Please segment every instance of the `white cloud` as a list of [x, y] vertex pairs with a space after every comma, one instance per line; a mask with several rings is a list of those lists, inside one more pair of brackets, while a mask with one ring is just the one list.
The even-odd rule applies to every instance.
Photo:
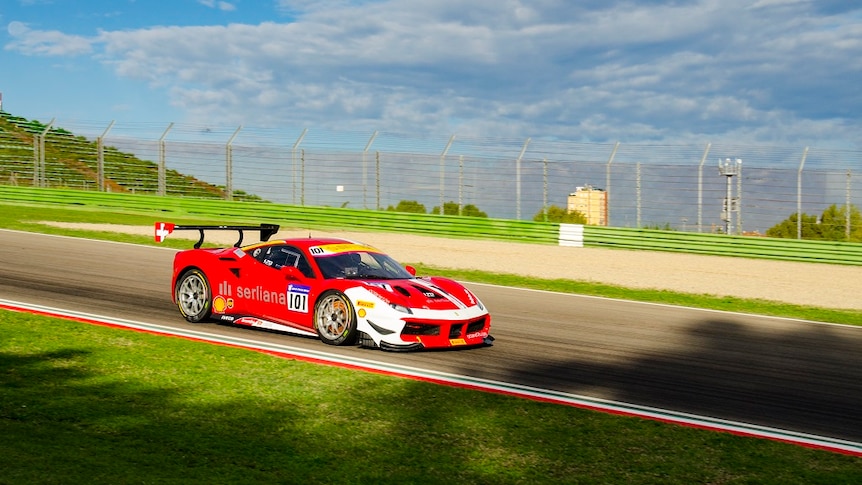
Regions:
[[[706, 0], [679, 2], [588, 1], [584, 2], [496, 0], [415, 2], [411, 0], [370, 2], [279, 0], [276, 8], [292, 14], [291, 22], [103, 31], [91, 38], [35, 30], [14, 21], [8, 28], [14, 39], [5, 48], [29, 55], [95, 55], [113, 68], [118, 76], [146, 81], [169, 92], [174, 105], [182, 107], [194, 121], [220, 119], [228, 123], [355, 123], [366, 127], [444, 131], [485, 129], [520, 134], [631, 140], [683, 136], [780, 137], [776, 133], [827, 138], [837, 125], [842, 136], [861, 126], [862, 98], [855, 83], [862, 70], [862, 24], [858, 15], [847, 15], [845, 4], [799, 0]], [[207, 7], [229, 9], [234, 4], [201, 0]]]
[[25, 23], [14, 21], [9, 23], [7, 31], [13, 40], [5, 46], [5, 50], [17, 51], [27, 55], [62, 56], [72, 56], [89, 54], [93, 52], [93, 40], [80, 36], [64, 34], [58, 31], [44, 31], [32, 30]]
[[198, 0], [199, 3], [207, 7], [216, 9], [224, 11], [235, 11], [237, 7], [233, 4], [228, 2], [223, 1], [207, 0]]

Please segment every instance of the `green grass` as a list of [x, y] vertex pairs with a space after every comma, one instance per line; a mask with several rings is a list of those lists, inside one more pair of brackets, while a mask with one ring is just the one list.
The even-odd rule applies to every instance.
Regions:
[[862, 465], [857, 458], [779, 443], [599, 413], [563, 406], [280, 358], [251, 351], [0, 310], [0, 483], [668, 483], [849, 483], [862, 481]]
[[[796, 483], [849, 484], [862, 482], [862, 463], [858, 458], [776, 442], [611, 415], [564, 406], [280, 358], [252, 351], [0, 310], [0, 483], [671, 483]], [[514, 276], [420, 266], [423, 272], [443, 273], [459, 279], [541, 289], [858, 324], [861, 314], [764, 302], [622, 288], [565, 280], [536, 280]], [[57, 221], [151, 225], [159, 216], [0, 204], [0, 227], [23, 230], [152, 244], [150, 237], [61, 229], [33, 221]], [[181, 223], [214, 223], [201, 220], [176, 220]], [[189, 242], [175, 240], [176, 247], [188, 247]]]

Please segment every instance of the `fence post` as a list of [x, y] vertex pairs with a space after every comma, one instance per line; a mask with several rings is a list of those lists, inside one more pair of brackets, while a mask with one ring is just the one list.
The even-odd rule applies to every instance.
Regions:
[[305, 151], [303, 148], [300, 152], [300, 170], [301, 182], [300, 203], [301, 207], [305, 205]]
[[521, 162], [524, 155], [528, 146], [532, 139], [528, 137], [526, 140], [516, 161], [516, 220], [521, 220]]
[[851, 225], [851, 179], [852, 177], [850, 168], [848, 169], [846, 178], [845, 199], [845, 238], [848, 242], [850, 241]]
[[300, 135], [292, 147], [291, 153], [292, 165], [292, 204], [296, 205], [297, 195], [297, 163], [296, 150], [303, 140], [307, 133], [308, 129], [304, 128]]
[[366, 157], [369, 150], [373, 142], [378, 134], [378, 130], [375, 130], [368, 141], [363, 151], [362, 158], [362, 175], [363, 197], [363, 208], [367, 210], [367, 164]]
[[40, 170], [40, 152], [41, 135], [34, 135], [33, 140], [33, 172], [32, 183], [33, 187], [38, 187], [39, 182]]
[[797, 176], [797, 239], [802, 239], [802, 172], [808, 153], [809, 147], [805, 147], [798, 169]]
[[641, 162], [637, 162], [636, 166], [636, 226], [639, 230], [642, 227], [641, 214], [642, 199], [641, 198]]
[[736, 224], [737, 228], [736, 233], [738, 235], [743, 235], [742, 222], [742, 163], [738, 163], [737, 180], [737, 219]]
[[114, 120], [112, 120], [101, 136], [97, 138], [97, 175], [98, 191], [101, 192], [105, 191], [104, 159], [104, 150], [103, 141], [114, 124]]
[[548, 165], [547, 158], [543, 158], [543, 204], [542, 208], [543, 216], [543, 221], [548, 223]]
[[698, 232], [702, 232], [703, 222], [702, 224], [703, 201], [703, 167], [711, 147], [711, 143], [708, 142], [701, 159], [698, 170], [698, 216], [697, 218]]
[[461, 216], [463, 215], [463, 164], [463, 155], [459, 155], [459, 164], [458, 187], [458, 215]]
[[440, 156], [440, 201], [439, 214], [442, 215], [444, 214], [444, 206], [445, 174], [445, 158], [456, 136], [452, 134], [446, 146]]
[[242, 128], [241, 124], [229, 139], [226, 145], [226, 192], [225, 196], [226, 200], [231, 201], [233, 200], [232, 173], [232, 143]]
[[376, 182], [376, 210], [382, 210], [381, 203], [381, 194], [380, 179], [381, 181], [380, 174], [380, 152], [376, 150], [376, 174], [375, 178]]
[[620, 145], [620, 142], [616, 142], [613, 149], [607, 162], [606, 173], [606, 180], [605, 193], [607, 208], [605, 221], [607, 226], [611, 226], [611, 213], [610, 209], [611, 187], [611, 165], [614, 159], [618, 149]]
[[36, 137], [34, 137], [34, 172], [33, 185], [37, 187], [43, 187], [46, 181], [45, 168], [45, 137], [51, 126], [52, 126], [56, 118], [52, 118], [40, 134]]
[[158, 185], [157, 194], [160, 196], [166, 196], [166, 160], [165, 139], [174, 124], [172, 121], [168, 126], [159, 140], [159, 154], [158, 177]]

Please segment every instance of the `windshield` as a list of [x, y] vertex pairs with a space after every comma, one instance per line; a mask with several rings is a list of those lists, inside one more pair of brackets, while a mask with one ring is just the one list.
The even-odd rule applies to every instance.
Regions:
[[330, 255], [319, 255], [314, 258], [325, 279], [339, 278], [358, 279], [412, 279], [412, 275], [398, 263], [390, 257], [381, 253], [360, 251]]

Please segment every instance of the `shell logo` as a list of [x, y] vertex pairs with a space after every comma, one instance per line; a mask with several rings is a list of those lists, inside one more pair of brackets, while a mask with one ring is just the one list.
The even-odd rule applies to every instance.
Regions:
[[231, 298], [226, 299], [222, 296], [216, 296], [213, 300], [213, 311], [217, 313], [221, 313], [225, 312], [225, 310], [233, 307], [234, 303], [233, 299]]

